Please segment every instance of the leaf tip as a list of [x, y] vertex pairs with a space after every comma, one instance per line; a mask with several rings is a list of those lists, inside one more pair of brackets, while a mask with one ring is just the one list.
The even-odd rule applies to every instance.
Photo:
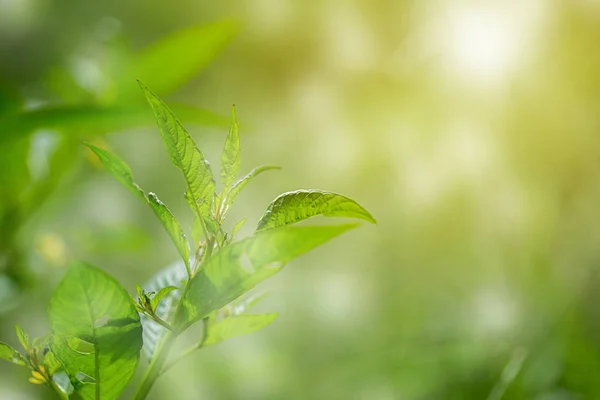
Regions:
[[144, 92], [145, 97], [150, 101], [150, 99], [155, 98], [159, 98], [139, 79], [137, 79], [138, 84], [143, 92]]

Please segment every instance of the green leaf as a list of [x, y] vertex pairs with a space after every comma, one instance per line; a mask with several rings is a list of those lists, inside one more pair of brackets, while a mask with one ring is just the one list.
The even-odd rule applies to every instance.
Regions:
[[135, 182], [130, 167], [116, 155], [106, 150], [85, 142], [86, 146], [97, 155], [100, 160], [120, 183], [136, 195], [148, 203], [151, 208], [172, 240], [189, 272], [189, 259], [190, 255], [188, 242], [179, 223], [168, 208], [161, 202], [155, 194], [151, 192], [146, 196], [143, 190]]
[[230, 317], [216, 322], [210, 327], [207, 338], [203, 341], [202, 345], [205, 346], [216, 344], [230, 338], [237, 337], [253, 333], [267, 326], [277, 318], [278, 314], [276, 313], [269, 313], [267, 314], [246, 314]]
[[43, 364], [47, 370], [50, 375], [54, 375], [58, 371], [63, 369], [62, 364], [58, 360], [50, 347], [51, 335], [48, 335], [44, 340], [44, 350], [41, 354], [45, 353], [43, 360]]
[[321, 215], [333, 217], [346, 217], [363, 219], [372, 223], [377, 223], [369, 212], [353, 200], [347, 197], [334, 193], [317, 190], [299, 190], [291, 192], [284, 193], [277, 197], [269, 206], [257, 226], [257, 231], [269, 229], [294, 223], [314, 216]]
[[231, 237], [235, 237], [235, 236], [239, 230], [240, 230], [247, 220], [247, 218], [244, 218], [242, 219], [236, 223], [236, 224], [232, 229], [231, 233]]
[[234, 183], [229, 192], [227, 198], [227, 205], [233, 204], [236, 198], [250, 181], [263, 172], [270, 170], [280, 170], [282, 167], [274, 166], [261, 166], [255, 168], [251, 171], [244, 177]]
[[[73, 378], [82, 373], [94, 379], [95, 384], [82, 385], [76, 389], [84, 400], [115, 400], [123, 390], [135, 371], [139, 358], [139, 353], [142, 346], [142, 332], [139, 317], [132, 300], [126, 291], [114, 278], [97, 268], [83, 263], [73, 263], [51, 297], [48, 309], [49, 322], [52, 335], [51, 348], [54, 354], [64, 366], [68, 374]], [[74, 338], [93, 344], [93, 352], [81, 352], [73, 349]]]
[[135, 183], [130, 166], [117, 156], [109, 151], [98, 147], [90, 143], [84, 143], [99, 159], [102, 163], [117, 180], [126, 188], [137, 196], [142, 198], [145, 202], [147, 200], [144, 191]]
[[178, 287], [174, 286], [167, 286], [158, 291], [152, 298], [151, 301], [151, 306], [153, 311], [155, 311], [163, 298], [172, 291], [174, 290], [178, 290]]
[[[40, 338], [35, 338], [32, 345], [35, 349], [38, 355], [38, 360], [47, 370], [50, 375], [52, 375], [58, 370], [63, 367], [62, 366], [53, 353], [50, 347], [51, 338], [52, 336], [50, 333]], [[40, 360], [39, 355], [42, 355], [41, 359]]]
[[189, 283], [174, 321], [177, 326], [184, 328], [226, 305], [251, 289], [260, 282], [280, 271], [284, 264], [350, 229], [357, 225], [329, 226], [284, 227], [259, 233], [254, 236], [233, 244], [221, 250], [209, 259], [202, 270], [194, 276]]
[[204, 222], [208, 233], [213, 236], [217, 236], [218, 232], [220, 231], [220, 227], [218, 223], [213, 220], [209, 218], [204, 218]]
[[171, 238], [183, 260], [189, 274], [191, 274], [189, 261], [190, 255], [189, 245], [182, 228], [179, 223], [170, 211], [158, 198], [154, 193], [150, 192], [148, 195], [148, 202], [156, 215], [162, 223], [163, 226]]
[[[171, 286], [177, 287], [179, 290], [175, 291], [171, 291], [163, 297], [161, 302], [155, 307], [155, 314], [163, 320], [169, 323], [173, 320], [174, 311], [178, 304], [181, 297], [181, 292], [188, 277], [184, 267], [181, 262], [175, 262], [157, 273], [143, 286], [146, 291], [160, 292], [163, 288]], [[148, 358], [152, 359], [164, 335], [168, 331], [164, 327], [142, 314], [141, 319], [143, 327], [143, 340], [144, 344], [143, 349]]]
[[148, 83], [157, 93], [164, 94], [170, 93], [195, 76], [220, 53], [236, 34], [238, 29], [237, 24], [230, 21], [220, 21], [209, 25], [193, 26], [176, 32], [153, 44], [141, 52], [134, 58], [132, 68], [132, 76]]
[[30, 341], [28, 335], [20, 325], [16, 324], [15, 326], [15, 330], [19, 341], [22, 346], [25, 350], [29, 350], [30, 348]]
[[240, 145], [239, 128], [235, 108], [233, 105], [232, 112], [232, 118], [230, 130], [224, 145], [221, 158], [221, 180], [225, 188], [229, 188], [230, 185], [233, 184], [238, 175], [241, 162]]
[[182, 171], [186, 181], [187, 187], [186, 197], [191, 208], [199, 218], [209, 218], [213, 198], [215, 191], [215, 183], [210, 166], [187, 131], [166, 104], [153, 93], [143, 84], [139, 83], [153, 111], [164, 143], [166, 147], [172, 163]]
[[18, 365], [24, 366], [26, 363], [24, 357], [16, 350], [6, 343], [0, 342], [0, 359], [8, 361]]

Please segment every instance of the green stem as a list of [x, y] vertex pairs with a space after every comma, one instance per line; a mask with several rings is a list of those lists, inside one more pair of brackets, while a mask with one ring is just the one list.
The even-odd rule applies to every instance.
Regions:
[[171, 331], [167, 331], [163, 340], [156, 352], [136, 392], [131, 400], [144, 400], [147, 396], [156, 380], [159, 376], [162, 368], [168, 356], [170, 350], [176, 338], [176, 337]]
[[160, 376], [167, 372], [168, 370], [185, 358], [197, 350], [201, 349], [203, 344], [199, 343], [192, 346], [187, 349], [175, 359], [170, 362], [163, 367], [160, 371], [158, 376]]
[[[156, 351], [145, 374], [142, 379], [135, 394], [130, 400], [144, 400], [150, 391], [154, 383], [161, 374], [161, 372], [176, 338], [179, 333], [183, 332], [187, 326], [182, 327], [184, 328], [178, 328], [176, 332], [168, 330], [165, 335], [161, 344]], [[210, 257], [210, 253], [203, 255], [202, 261], [200, 263], [199, 268]], [[182, 294], [182, 299], [185, 298], [185, 295], [189, 287], [189, 280]], [[180, 301], [176, 308], [175, 315], [177, 315], [181, 306], [182, 302]], [[212, 237], [207, 241], [211, 245], [213, 244]], [[204, 221], [201, 220], [204, 225]], [[206, 233], [206, 228], [204, 227]]]
[[173, 332], [173, 328], [165, 321], [153, 313], [153, 314], [146, 313], [146, 315], [150, 318], [155, 322], [162, 326], [169, 331]]
[[208, 335], [208, 331], [209, 317], [203, 318], [203, 333], [202, 340], [198, 343], [192, 346], [187, 349], [176, 358], [166, 365], [162, 369], [159, 373], [159, 377], [160, 376], [168, 371], [172, 367], [179, 362], [197, 350], [199, 350], [204, 347], [204, 343]]

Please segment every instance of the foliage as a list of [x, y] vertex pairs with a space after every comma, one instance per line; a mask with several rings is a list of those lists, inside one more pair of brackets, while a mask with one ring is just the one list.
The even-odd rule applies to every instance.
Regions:
[[[230, 21], [219, 21], [210, 24], [192, 26], [169, 35], [135, 53], [115, 41], [106, 45], [107, 60], [100, 64], [106, 83], [101, 91], [92, 91], [82, 86], [65, 71], [54, 68], [48, 72], [46, 86], [50, 89], [47, 98], [35, 99], [40, 105], [33, 107], [24, 106], [32, 100], [0, 81], [0, 125], [3, 133], [0, 137], [0, 167], [4, 172], [0, 176], [0, 258], [6, 261], [0, 269], [0, 279], [5, 277], [18, 293], [35, 284], [36, 276], [24, 265], [27, 251], [17, 240], [18, 232], [32, 220], [61, 182], [66, 171], [72, 169], [79, 159], [76, 149], [83, 136], [97, 140], [107, 133], [120, 131], [149, 124], [149, 111], [138, 94], [134, 79], [141, 78], [151, 83], [161, 96], [169, 95], [202, 71], [236, 35], [237, 25]], [[227, 119], [213, 112], [183, 104], [173, 104], [173, 108], [184, 122], [210, 126], [227, 126]], [[155, 212], [164, 219], [174, 221], [158, 199], [148, 193], [148, 202]], [[43, 173], [37, 175], [30, 171], [29, 159], [47, 159]], [[19, 297], [0, 294], [0, 302], [5, 310], [16, 305]], [[51, 142], [42, 156], [36, 152], [37, 142]], [[181, 242], [178, 248], [184, 258], [186, 249]], [[177, 226], [172, 226], [170, 232], [177, 236]], [[180, 50], [195, 47], [193, 52]], [[67, 188], [62, 188], [63, 195]]]
[[[0, 343], [0, 357], [15, 364], [31, 368], [32, 374], [31, 383], [49, 385], [64, 399], [75, 393], [82, 399], [108, 400], [117, 399], [134, 374], [143, 344], [152, 359], [133, 399], [145, 399], [155, 380], [172, 365], [165, 362], [174, 340], [195, 322], [203, 321], [203, 336], [183, 356], [203, 347], [259, 330], [276, 320], [277, 313], [251, 314], [246, 312], [258, 299], [238, 300], [259, 283], [280, 271], [286, 263], [356, 226], [355, 224], [306, 226], [291, 226], [296, 222], [318, 215], [358, 218], [374, 223], [374, 218], [356, 202], [339, 194], [315, 190], [291, 192], [278, 197], [268, 207], [253, 236], [236, 241], [234, 231], [239, 230], [240, 223], [229, 233], [222, 227], [227, 213], [238, 194], [254, 176], [273, 167], [257, 168], [236, 182], [240, 166], [240, 142], [237, 118], [234, 109], [230, 128], [221, 157], [221, 191], [216, 191], [216, 183], [210, 165], [182, 124], [162, 100], [140, 83], [142, 90], [154, 113], [162, 139], [173, 164], [182, 171], [187, 187], [186, 198], [195, 218], [197, 230], [192, 245], [193, 252], [180, 224], [166, 206], [151, 192], [147, 193], [135, 183], [130, 167], [116, 155], [98, 146], [87, 144], [110, 173], [127, 189], [150, 206], [182, 257], [185, 273], [175, 272], [172, 267], [162, 272], [144, 289], [137, 287], [137, 298], [131, 297], [117, 280], [94, 266], [79, 262], [73, 262], [52, 296], [48, 309], [50, 335], [44, 339], [35, 339], [31, 345], [26, 333], [18, 326], [17, 333], [25, 354], [19, 352], [7, 344]], [[142, 324], [148, 333], [142, 334]]]

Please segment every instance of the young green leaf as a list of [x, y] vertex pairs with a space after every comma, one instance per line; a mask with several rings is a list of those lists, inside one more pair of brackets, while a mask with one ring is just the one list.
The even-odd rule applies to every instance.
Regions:
[[47, 347], [45, 350], [45, 354], [42, 362], [44, 366], [47, 370], [50, 375], [53, 375], [60, 370], [63, 370], [63, 366], [58, 360], [53, 352], [50, 348], [51, 335], [50, 334], [46, 340], [47, 342]]
[[[220, 21], [212, 24], [194, 26], [178, 31], [153, 44], [138, 54], [133, 61], [132, 76], [150, 84], [156, 92], [165, 95], [176, 89], [199, 73], [206, 65], [212, 61], [231, 40], [235, 35], [238, 29], [237, 24], [230, 21]], [[165, 59], [170, 61], [165, 63]]]
[[246, 335], [257, 331], [267, 326], [277, 318], [278, 314], [276, 313], [269, 313], [267, 314], [245, 314], [231, 317], [218, 321], [210, 326], [207, 338], [203, 341], [202, 345], [205, 346], [216, 344], [230, 338]]
[[216, 237], [220, 229], [219, 224], [213, 220], [209, 218], [204, 218], [204, 222], [206, 227], [209, 234]]
[[352, 228], [357, 225], [351, 225], [331, 226], [283, 227], [259, 233], [254, 236], [233, 244], [221, 250], [210, 258], [203, 269], [192, 278], [183, 297], [175, 319], [175, 325], [184, 328], [214, 312], [248, 291], [265, 279], [280, 271], [284, 264]]
[[215, 183], [210, 166], [185, 128], [165, 103], [146, 87], [143, 83], [139, 82], [148, 102], [153, 110], [161, 136], [166, 147], [172, 163], [182, 171], [187, 185], [186, 197], [191, 208], [199, 218], [210, 218], [210, 212], [215, 191]]
[[[73, 380], [80, 372], [94, 379], [95, 384], [85, 384], [77, 388], [79, 395], [85, 400], [112, 400], [117, 398], [123, 390], [135, 371], [139, 358], [139, 353], [142, 346], [142, 332], [139, 316], [130, 297], [123, 287], [112, 277], [95, 267], [82, 263], [73, 263], [51, 297], [48, 309], [49, 322], [52, 335], [51, 349]], [[79, 352], [72, 349], [73, 337], [94, 345], [93, 353]]]
[[227, 204], [228, 206], [234, 203], [234, 202], [237, 197], [249, 182], [255, 178], [255, 177], [263, 172], [270, 170], [278, 170], [282, 167], [274, 166], [261, 166], [255, 168], [251, 171], [244, 177], [234, 183], [229, 192], [227, 198]]
[[171, 238], [183, 260], [189, 275], [191, 275], [189, 260], [190, 258], [190, 254], [189, 245], [182, 228], [179, 223], [168, 208], [162, 203], [154, 193], [150, 192], [148, 195], [148, 202], [155, 214], [163, 224], [163, 226]]
[[0, 359], [8, 361], [18, 365], [24, 366], [26, 363], [24, 357], [16, 350], [6, 343], [0, 342]]
[[16, 324], [15, 326], [15, 330], [19, 341], [22, 346], [25, 350], [29, 350], [30, 348], [30, 341], [28, 335], [20, 325]]
[[117, 180], [126, 188], [137, 196], [147, 200], [144, 192], [134, 181], [131, 169], [128, 164], [123, 161], [119, 157], [105, 149], [95, 146], [90, 143], [84, 143], [100, 160], [102, 163]]
[[231, 233], [231, 237], [235, 237], [235, 236], [239, 230], [240, 230], [247, 220], [247, 218], [243, 218], [235, 224], [235, 225], [232, 229]]
[[146, 196], [143, 190], [135, 183], [130, 166], [114, 154], [104, 149], [100, 148], [88, 143], [85, 144], [97, 155], [100, 160], [121, 184], [146, 202], [151, 208], [172, 240], [183, 260], [188, 271], [190, 270], [189, 261], [190, 256], [189, 251], [189, 245], [181, 227], [179, 223], [167, 207], [158, 198], [155, 194], [151, 192]]
[[178, 290], [178, 287], [174, 286], [167, 286], [158, 291], [152, 298], [151, 301], [151, 306], [153, 311], [155, 311], [163, 298], [172, 291], [174, 290]]
[[236, 113], [235, 106], [232, 107], [232, 118], [230, 130], [224, 145], [221, 158], [221, 180], [225, 188], [229, 188], [234, 182], [239, 172], [241, 162], [239, 128]]
[[333, 217], [346, 217], [363, 219], [372, 223], [377, 223], [369, 212], [353, 200], [347, 197], [334, 193], [317, 190], [298, 190], [296, 191], [284, 193], [276, 198], [269, 206], [257, 226], [257, 231], [265, 230], [294, 223], [314, 216], [321, 215]]

